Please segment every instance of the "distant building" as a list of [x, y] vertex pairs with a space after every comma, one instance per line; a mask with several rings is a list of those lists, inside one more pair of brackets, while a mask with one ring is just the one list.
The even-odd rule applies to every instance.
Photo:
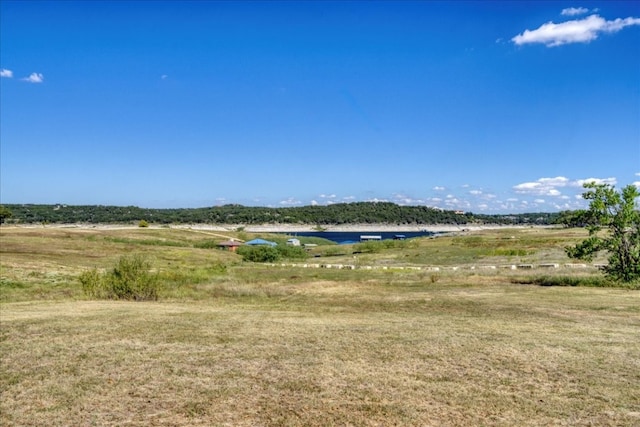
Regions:
[[242, 246], [242, 243], [232, 240], [228, 240], [230, 241], [225, 241], [218, 244], [219, 248], [228, 250], [232, 252], [236, 252], [238, 247]]
[[291, 238], [287, 240], [286, 244], [290, 246], [300, 246], [301, 244], [299, 239], [295, 238]]
[[245, 244], [247, 245], [254, 246], [273, 246], [271, 247], [277, 246], [277, 243], [257, 238], [259, 239], [254, 239], [246, 242]]

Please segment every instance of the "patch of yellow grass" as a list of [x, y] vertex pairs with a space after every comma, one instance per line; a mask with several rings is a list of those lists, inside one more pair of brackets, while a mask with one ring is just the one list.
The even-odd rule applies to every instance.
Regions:
[[[635, 425], [640, 411], [639, 362], [640, 301], [636, 292], [603, 289], [545, 288], [499, 285], [425, 287], [418, 292], [365, 285], [375, 291], [364, 305], [347, 284], [319, 282], [297, 285], [305, 290], [292, 302], [289, 296], [254, 300], [232, 299], [194, 303], [58, 302], [18, 303], [2, 305], [2, 355], [0, 419], [3, 425], [284, 425], [300, 426], [327, 425]], [[328, 289], [336, 299], [323, 297]]]

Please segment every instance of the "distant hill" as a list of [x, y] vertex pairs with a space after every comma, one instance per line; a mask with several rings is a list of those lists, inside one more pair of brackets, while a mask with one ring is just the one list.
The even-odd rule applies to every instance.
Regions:
[[389, 224], [408, 225], [449, 224], [453, 225], [476, 224], [503, 224], [507, 225], [520, 224], [545, 225], [558, 223], [561, 213], [531, 213], [500, 215], [486, 215], [443, 210], [422, 206], [403, 206], [386, 202], [356, 202], [318, 206], [288, 207], [284, 208], [252, 207], [233, 204], [213, 207], [169, 209], [150, 209], [131, 206], [70, 205], [10, 204], [3, 205], [11, 211], [12, 215], [6, 222], [23, 224], [42, 223], [90, 223], [99, 224], [128, 223], [144, 220], [151, 224], [285, 224], [306, 224], [329, 225], [356, 224]]

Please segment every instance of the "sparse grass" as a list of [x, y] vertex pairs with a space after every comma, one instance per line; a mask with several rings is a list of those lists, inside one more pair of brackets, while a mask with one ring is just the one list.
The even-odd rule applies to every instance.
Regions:
[[601, 275], [593, 275], [583, 276], [575, 275], [571, 276], [563, 275], [557, 275], [553, 276], [547, 275], [542, 276], [526, 277], [519, 277], [512, 279], [513, 283], [526, 284], [531, 284], [541, 286], [575, 286], [598, 287], [620, 288], [622, 287], [630, 289], [640, 290], [640, 283], [627, 283], [623, 284], [615, 282], [609, 278]]
[[[189, 242], [184, 247], [110, 242], [111, 232], [82, 233], [41, 230], [35, 233], [1, 228], [0, 287], [0, 426], [132, 425], [201, 426], [218, 425], [249, 426], [499, 425], [503, 426], [592, 425], [629, 426], [640, 425], [640, 292], [626, 289], [564, 286], [521, 286], [539, 279], [528, 271], [472, 271], [346, 270], [269, 267], [242, 263], [234, 253], [193, 247], [211, 237], [182, 231], [139, 229], [115, 232], [115, 236], [132, 240], [160, 239]], [[93, 267], [107, 269], [126, 251], [148, 256], [164, 284], [160, 302], [86, 301], [76, 276]], [[416, 247], [365, 255], [369, 262], [400, 264], [411, 251], [451, 250], [452, 240], [426, 239]], [[546, 231], [537, 250], [534, 243], [511, 248], [528, 251], [553, 250], [573, 235], [554, 240], [554, 231]], [[548, 274], [545, 280], [593, 282], [600, 276], [590, 270], [563, 278]], [[457, 247], [459, 259], [474, 258], [471, 248]]]

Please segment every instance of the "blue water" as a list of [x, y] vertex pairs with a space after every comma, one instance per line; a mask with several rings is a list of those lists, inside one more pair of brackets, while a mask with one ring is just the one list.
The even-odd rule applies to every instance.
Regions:
[[373, 235], [380, 236], [383, 240], [392, 239], [397, 235], [404, 235], [406, 239], [417, 237], [432, 236], [437, 233], [426, 231], [417, 232], [413, 231], [378, 232], [380, 231], [341, 232], [321, 231], [315, 231], [313, 232], [282, 233], [295, 237], [318, 237], [330, 240], [340, 244], [347, 244], [360, 242], [360, 237], [364, 235], [369, 236]]

